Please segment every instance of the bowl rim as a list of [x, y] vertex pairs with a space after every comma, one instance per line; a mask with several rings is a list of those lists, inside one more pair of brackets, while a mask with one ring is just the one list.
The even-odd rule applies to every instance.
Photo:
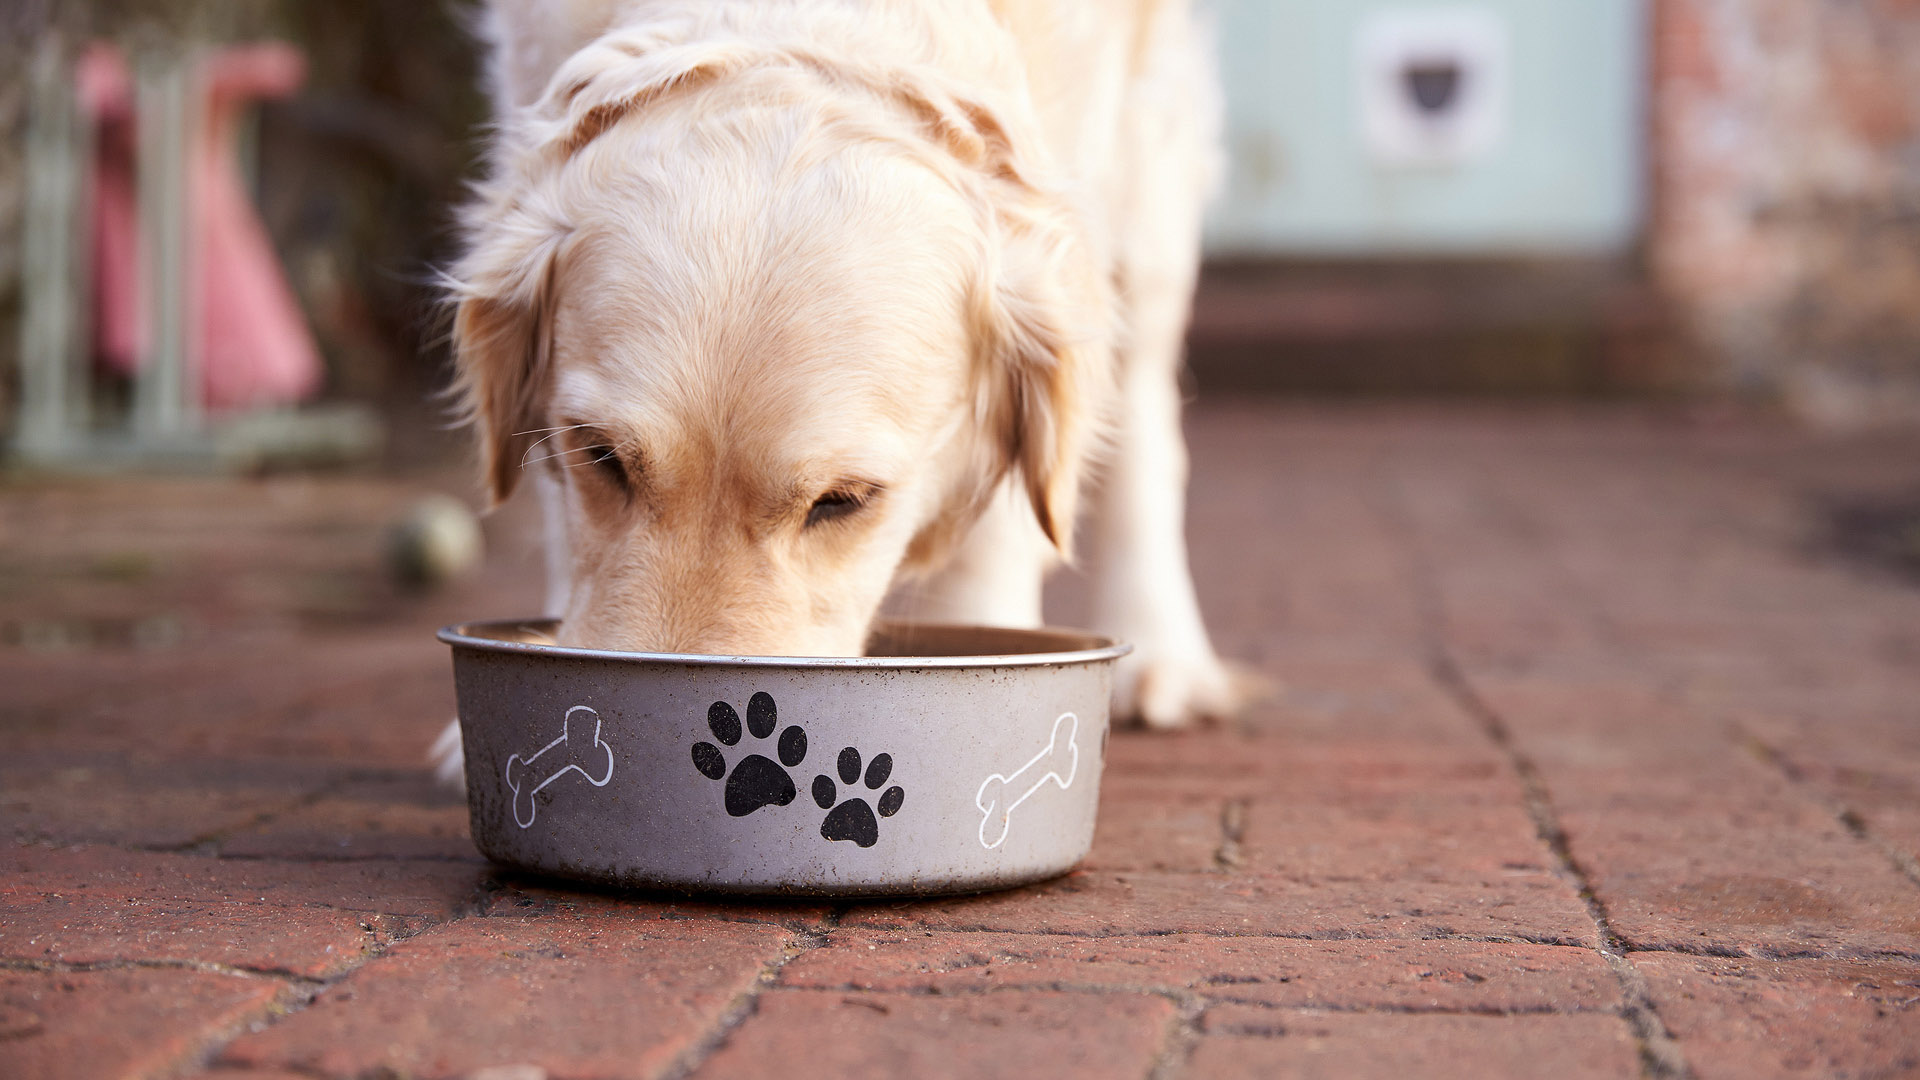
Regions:
[[907, 620], [877, 620], [875, 627], [909, 627], [942, 631], [990, 630], [996, 634], [1039, 637], [1071, 636], [1087, 643], [1083, 648], [1023, 653], [859, 657], [718, 655], [619, 651], [550, 645], [483, 636], [475, 631], [494, 630], [519, 630], [558, 624], [551, 618], [472, 620], [447, 626], [435, 633], [438, 640], [454, 648], [541, 657], [627, 663], [717, 667], [878, 670], [935, 668], [972, 669], [1073, 665], [1115, 660], [1133, 651], [1132, 645], [1086, 631], [1067, 627], [1009, 628]]

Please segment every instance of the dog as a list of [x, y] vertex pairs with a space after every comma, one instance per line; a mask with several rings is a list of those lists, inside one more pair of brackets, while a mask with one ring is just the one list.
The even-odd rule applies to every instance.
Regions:
[[[478, 436], [484, 483], [495, 505], [528, 477], [539, 490], [548, 527], [549, 613], [560, 618], [557, 643], [610, 649], [744, 655], [858, 655], [885, 602], [917, 618], [1014, 626], [1039, 625], [1043, 576], [1073, 550], [1086, 488], [1094, 626], [1136, 646], [1117, 673], [1115, 715], [1163, 729], [1234, 711], [1248, 686], [1211, 646], [1190, 578], [1183, 532], [1186, 466], [1177, 380], [1198, 261], [1202, 206], [1217, 171], [1220, 104], [1203, 34], [1188, 0], [497, 0], [483, 15], [496, 117], [483, 179], [462, 218], [466, 252], [448, 272], [457, 393]], [[435, 751], [450, 774], [460, 769], [457, 727]]]

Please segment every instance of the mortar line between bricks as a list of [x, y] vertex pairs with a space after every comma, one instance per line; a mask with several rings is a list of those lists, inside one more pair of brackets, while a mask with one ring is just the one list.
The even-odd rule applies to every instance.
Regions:
[[1736, 722], [1735, 727], [1748, 751], [1779, 773], [1792, 788], [1834, 816], [1837, 822], [1852, 836], [1876, 850], [1891, 862], [1896, 871], [1916, 886], [1920, 886], [1920, 860], [1879, 836], [1870, 829], [1864, 816], [1840, 799], [1821, 791], [1810, 782], [1802, 770], [1795, 766], [1781, 751]]
[[233, 1019], [225, 1024], [210, 1026], [200, 1031], [172, 1061], [158, 1066], [148, 1074], [149, 1080], [165, 1080], [199, 1071], [212, 1071], [216, 1066], [216, 1056], [236, 1038], [249, 1031], [264, 1017], [270, 1018], [267, 1023], [277, 1022], [280, 1017], [302, 1010], [320, 993], [323, 987], [287, 983], [273, 999], [254, 1012]]
[[1170, 1022], [1160, 1050], [1146, 1075], [1146, 1080], [1174, 1080], [1184, 1069], [1201, 1037], [1199, 1022], [1208, 1004], [1206, 1000], [1191, 990], [1168, 988], [1148, 991], [1154, 995], [1165, 997], [1174, 1004], [1176, 1012]]
[[1025, 929], [990, 924], [938, 925], [901, 922], [855, 924], [847, 929], [894, 933], [924, 932], [930, 934], [992, 934], [1012, 936], [1054, 937], [1083, 940], [1151, 939], [1179, 936], [1233, 940], [1268, 940], [1310, 942], [1347, 941], [1433, 941], [1478, 944], [1512, 944], [1587, 950], [1592, 947], [1583, 941], [1505, 934], [1474, 935], [1445, 932], [1415, 936], [1337, 931], [1327, 933], [1209, 929], [1202, 927], [1134, 930], [1090, 931], [1059, 929]]
[[146, 850], [163, 853], [183, 853], [205, 848], [217, 852], [218, 845], [228, 839], [254, 831], [284, 816], [315, 805], [352, 782], [351, 778], [343, 775], [328, 781], [304, 794], [279, 805], [260, 811], [244, 821], [222, 828], [212, 829], [177, 845], [151, 845]]
[[[286, 1065], [276, 1065], [275, 1069], [294, 1076], [311, 1078], [311, 1080], [340, 1080], [337, 1076], [315, 1067], [304, 1064], [290, 1064]], [[238, 1074], [249, 1076], [257, 1075], [257, 1071], [245, 1066], [234, 1066], [216, 1062], [203, 1067], [203, 1073], [210, 1076]]]
[[862, 994], [907, 997], [981, 997], [1004, 993], [1042, 992], [1104, 996], [1125, 995], [1166, 998], [1182, 1005], [1190, 1003], [1202, 1009], [1213, 1004], [1228, 1004], [1277, 1012], [1319, 1012], [1421, 1016], [1432, 1015], [1494, 1017], [1505, 1016], [1581, 1016], [1615, 1012], [1611, 1006], [1565, 1007], [1542, 1005], [1505, 1008], [1375, 1004], [1356, 1004], [1319, 1000], [1282, 1003], [1182, 986], [1102, 983], [1065, 980], [1041, 980], [989, 986], [929, 986], [872, 987], [855, 983], [780, 986], [783, 993]]
[[798, 930], [783, 944], [780, 954], [764, 965], [747, 987], [735, 998], [700, 1038], [654, 1075], [653, 1080], [685, 1080], [730, 1041], [735, 1031], [757, 1013], [760, 997], [776, 984], [782, 971], [799, 956], [826, 946], [851, 906], [839, 905], [829, 911], [818, 927]]
[[[215, 851], [202, 856], [225, 862], [266, 862], [302, 865], [330, 865], [376, 863], [432, 864], [439, 865], [468, 865], [483, 869], [490, 865], [484, 858], [474, 855], [347, 854], [343, 855], [247, 853], [226, 853]], [[89, 845], [150, 854], [198, 854], [191, 846], [122, 844], [111, 841], [89, 841]]]
[[454, 908], [446, 919], [429, 922], [410, 932], [403, 930], [393, 932], [386, 942], [373, 941], [357, 961], [349, 963], [323, 977], [311, 978], [297, 984], [289, 982], [288, 987], [277, 999], [219, 1029], [211, 1031], [193, 1047], [183, 1052], [170, 1067], [157, 1071], [155, 1075], [181, 1075], [194, 1070], [211, 1071], [217, 1066], [220, 1055], [237, 1037], [274, 1026], [303, 1011], [322, 993], [384, 958], [393, 947], [427, 932], [473, 917], [487, 905], [486, 881], [476, 884], [464, 903]]
[[322, 986], [326, 980], [285, 969], [245, 965], [233, 965], [187, 959], [114, 959], [97, 961], [71, 962], [10, 958], [0, 958], [0, 970], [55, 973], [82, 973], [133, 970], [185, 971], [245, 978], [264, 979], [299, 985]]
[[1594, 947], [1615, 977], [1622, 997], [1620, 1014], [1639, 1044], [1643, 1075], [1658, 1080], [1692, 1080], [1692, 1072], [1678, 1044], [1659, 1017], [1645, 979], [1631, 963], [1588, 874], [1575, 859], [1539, 768], [1519, 747], [1507, 723], [1475, 689], [1448, 646], [1446, 610], [1437, 572], [1406, 509], [1395, 478], [1382, 469], [1378, 490], [1383, 494], [1376, 506], [1404, 551], [1417, 621], [1429, 659], [1429, 673], [1440, 690], [1475, 724], [1509, 763], [1521, 783], [1526, 810], [1542, 843], [1547, 847], [1561, 876], [1574, 885], [1595, 931]]
[[[1179, 936], [1227, 940], [1265, 940], [1307, 942], [1357, 941], [1378, 942], [1434, 941], [1443, 943], [1520, 945], [1593, 951], [1593, 946], [1585, 941], [1503, 934], [1484, 935], [1447, 933], [1410, 936], [1388, 934], [1234, 931], [1201, 928], [1152, 930], [1079, 931], [1054, 928], [1034, 930], [987, 924], [935, 925], [904, 923], [856, 924], [848, 929], [893, 933], [963, 934], [1046, 937], [1096, 941], [1150, 939]], [[1698, 946], [1669, 943], [1629, 945], [1623, 941], [1616, 944], [1623, 954], [1664, 954], [1724, 958], [1872, 960], [1920, 960], [1920, 952], [1896, 949], [1766, 950], [1742, 949], [1710, 945]]]
[[1486, 734], [1507, 757], [1521, 780], [1527, 810], [1539, 837], [1549, 849], [1561, 873], [1574, 884], [1596, 931], [1596, 949], [1616, 978], [1622, 995], [1621, 1013], [1640, 1043], [1643, 1073], [1659, 1080], [1689, 1080], [1693, 1075], [1678, 1044], [1659, 1017], [1645, 979], [1632, 964], [1587, 873], [1574, 858], [1564, 828], [1560, 825], [1544, 780], [1536, 765], [1517, 747], [1504, 720], [1478, 695], [1443, 644], [1435, 644], [1432, 663], [1434, 679], [1465, 713], [1480, 723]]

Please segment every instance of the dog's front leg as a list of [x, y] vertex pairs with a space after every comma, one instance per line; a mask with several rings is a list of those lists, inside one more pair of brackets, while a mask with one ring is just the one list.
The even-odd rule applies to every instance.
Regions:
[[1173, 362], [1141, 363], [1142, 337], [1134, 337], [1135, 354], [1122, 373], [1119, 431], [1095, 500], [1092, 576], [1093, 626], [1133, 644], [1136, 650], [1120, 662], [1115, 685], [1115, 716], [1136, 718], [1152, 727], [1181, 727], [1200, 717], [1228, 715], [1239, 707], [1249, 684], [1219, 660], [1207, 635], [1190, 573], [1184, 527], [1187, 457], [1180, 427], [1178, 391]]
[[1233, 671], [1217, 657], [1203, 623], [1191, 577], [1184, 531], [1187, 459], [1181, 428], [1178, 376], [1199, 261], [1202, 208], [1217, 156], [1219, 101], [1205, 49], [1185, 4], [1165, 4], [1146, 38], [1153, 46], [1125, 104], [1115, 192], [1115, 266], [1124, 331], [1117, 354], [1119, 391], [1114, 445], [1093, 503], [1093, 626], [1135, 644], [1135, 651], [1121, 662], [1116, 683], [1116, 714], [1157, 727], [1179, 727], [1203, 716], [1226, 716], [1241, 705], [1259, 681]]

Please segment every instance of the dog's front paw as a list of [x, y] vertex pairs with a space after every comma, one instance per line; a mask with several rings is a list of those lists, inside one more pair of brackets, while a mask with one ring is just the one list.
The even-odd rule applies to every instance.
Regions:
[[1277, 687], [1273, 680], [1249, 667], [1222, 660], [1211, 654], [1154, 653], [1142, 648], [1119, 662], [1114, 691], [1114, 717], [1121, 723], [1137, 723], [1148, 728], [1165, 730], [1185, 728], [1200, 720], [1226, 720], [1253, 703], [1272, 696]]
[[428, 753], [428, 762], [432, 766], [436, 780], [446, 786], [464, 793], [465, 787], [465, 774], [463, 740], [458, 718], [448, 723], [431, 747]]

